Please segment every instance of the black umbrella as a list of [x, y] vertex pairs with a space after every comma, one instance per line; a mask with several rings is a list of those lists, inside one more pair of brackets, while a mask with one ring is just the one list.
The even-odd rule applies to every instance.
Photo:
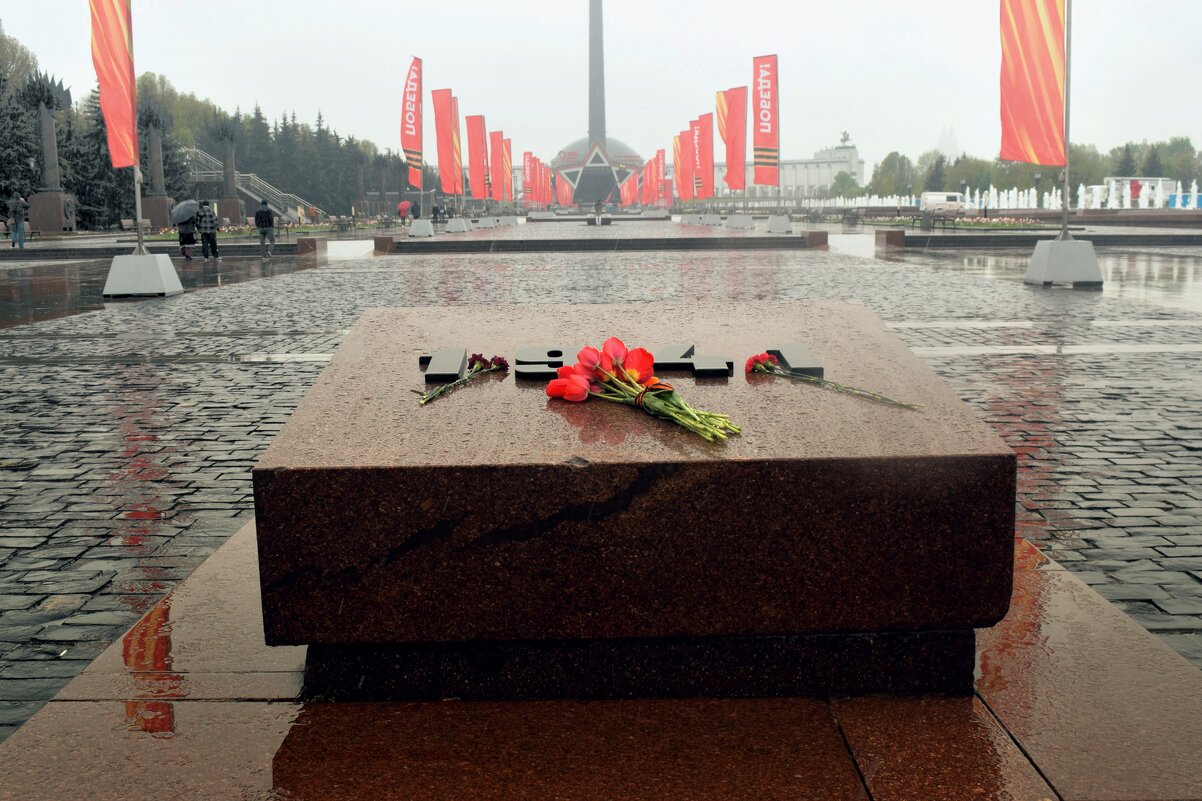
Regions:
[[173, 207], [170, 214], [170, 221], [172, 225], [176, 225], [197, 215], [199, 208], [199, 203], [197, 200], [189, 199], [180, 202]]

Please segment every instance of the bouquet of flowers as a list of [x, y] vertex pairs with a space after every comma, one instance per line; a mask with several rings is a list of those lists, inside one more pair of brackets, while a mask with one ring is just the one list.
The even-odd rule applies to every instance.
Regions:
[[738, 434], [741, 430], [725, 415], [695, 409], [686, 403], [671, 385], [660, 381], [653, 373], [655, 356], [643, 348], [628, 349], [620, 339], [611, 336], [600, 349], [585, 347], [578, 353], [576, 365], [559, 367], [557, 378], [550, 381], [546, 390], [548, 396], [574, 402], [581, 402], [593, 397], [638, 408], [650, 415], [671, 421], [711, 442], [727, 439], [729, 434]]
[[788, 370], [780, 365], [777, 357], [765, 352], [748, 357], [745, 367], [746, 374], [763, 373], [808, 382], [838, 392], [885, 404], [913, 410], [919, 410], [923, 407], [918, 405], [894, 400], [878, 393], [849, 386], [813, 376]]
[[420, 396], [418, 403], [422, 406], [450, 392], [475, 378], [485, 374], [508, 371], [509, 365], [505, 358], [495, 355], [489, 359], [480, 354], [472, 354], [468, 363], [468, 371], [463, 377], [425, 392], [418, 390], [409, 390]]

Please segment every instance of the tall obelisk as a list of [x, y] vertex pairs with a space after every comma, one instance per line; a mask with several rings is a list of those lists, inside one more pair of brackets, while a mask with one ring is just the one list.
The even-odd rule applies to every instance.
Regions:
[[590, 0], [589, 17], [589, 146], [600, 145], [604, 150], [606, 143], [605, 89], [602, 0]]

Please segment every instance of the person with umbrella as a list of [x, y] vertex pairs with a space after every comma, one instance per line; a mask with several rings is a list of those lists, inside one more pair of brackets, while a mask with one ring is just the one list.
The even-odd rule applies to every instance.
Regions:
[[219, 229], [219, 223], [207, 200], [201, 200], [196, 219], [196, 226], [201, 236], [202, 254], [205, 261], [209, 260], [209, 251], [211, 250], [215, 260], [221, 260], [218, 250], [216, 233]]
[[409, 200], [401, 200], [397, 206], [398, 216], [401, 220], [403, 224], [407, 224], [412, 205]]
[[195, 200], [183, 200], [171, 209], [170, 222], [177, 227], [181, 252], [186, 261], [191, 261], [191, 247], [195, 245], [196, 219], [200, 204]]

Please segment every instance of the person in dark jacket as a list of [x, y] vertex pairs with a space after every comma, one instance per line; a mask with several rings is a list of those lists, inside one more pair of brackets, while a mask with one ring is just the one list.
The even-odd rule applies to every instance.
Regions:
[[26, 217], [30, 206], [23, 197], [14, 193], [9, 202], [9, 212], [12, 220], [11, 233], [13, 247], [24, 249]]
[[259, 231], [260, 249], [260, 259], [265, 259], [271, 256], [275, 243], [274, 220], [274, 214], [268, 205], [267, 199], [262, 201], [254, 216], [254, 222]]
[[195, 244], [196, 216], [191, 217], [176, 224], [179, 236], [179, 241], [181, 253], [188, 262], [192, 261], [192, 248]]
[[215, 260], [221, 260], [218, 250], [216, 233], [219, 229], [219, 222], [208, 201], [203, 199], [200, 203], [200, 208], [196, 218], [196, 225], [201, 237], [203, 260], [208, 261], [210, 249]]

